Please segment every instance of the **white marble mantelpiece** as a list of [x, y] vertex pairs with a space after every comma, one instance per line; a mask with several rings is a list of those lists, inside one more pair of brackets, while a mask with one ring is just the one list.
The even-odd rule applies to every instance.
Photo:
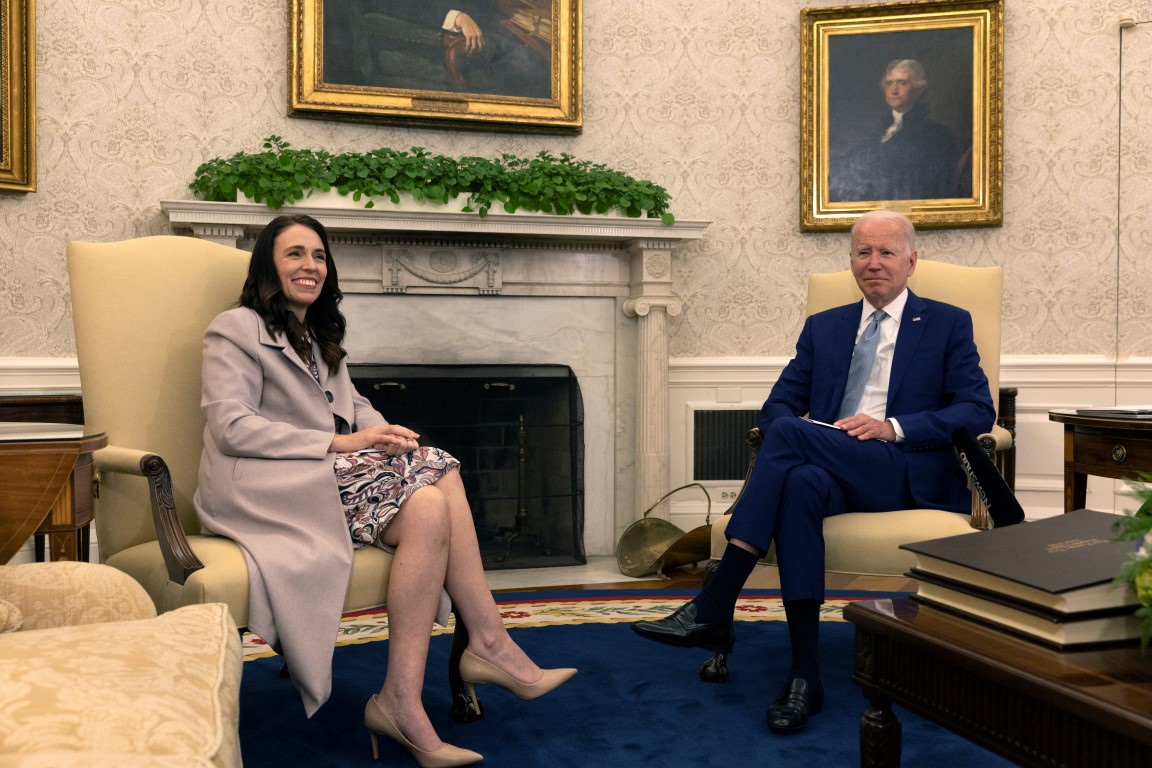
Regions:
[[[580, 383], [585, 405], [585, 548], [588, 555], [611, 555], [620, 533], [669, 488], [667, 317], [682, 311], [672, 285], [672, 255], [680, 245], [701, 238], [710, 222], [679, 221], [669, 227], [658, 220], [594, 216], [506, 215], [380, 209], [334, 208], [299, 205], [290, 210], [315, 216], [330, 232], [349, 321], [348, 350], [353, 362], [419, 362], [431, 364], [556, 363], [572, 366]], [[171, 200], [160, 203], [175, 231], [250, 250], [255, 235], [278, 213], [258, 204]]]

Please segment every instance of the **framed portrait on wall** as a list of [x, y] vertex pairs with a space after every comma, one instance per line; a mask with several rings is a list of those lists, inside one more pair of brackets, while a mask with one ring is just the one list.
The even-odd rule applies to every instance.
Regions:
[[290, 0], [290, 53], [289, 114], [296, 116], [447, 127], [567, 133], [578, 133], [582, 127], [581, 58], [582, 0]]
[[35, 87], [34, 64], [35, 43], [34, 0], [0, 0], [0, 190], [28, 192], [35, 191]]
[[845, 230], [865, 211], [881, 207], [902, 211], [920, 228], [999, 226], [1002, 222], [1003, 167], [1002, 158], [1003, 0], [935, 0], [802, 10], [801, 17], [801, 229], [805, 231]]

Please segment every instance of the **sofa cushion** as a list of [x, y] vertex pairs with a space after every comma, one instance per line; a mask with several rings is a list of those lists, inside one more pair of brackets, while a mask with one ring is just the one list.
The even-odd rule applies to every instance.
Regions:
[[17, 631], [21, 628], [23, 622], [21, 613], [16, 606], [0, 598], [0, 634]]
[[207, 764], [203, 761], [195, 758], [174, 757], [170, 755], [146, 756], [135, 753], [107, 753], [101, 752], [54, 749], [30, 754], [0, 755], [0, 768], [61, 768], [61, 766], [81, 766], [89, 768], [201, 768]]
[[0, 565], [0, 597], [16, 606], [24, 617], [24, 630], [147, 618], [155, 616], [157, 611], [151, 599], [139, 584], [127, 575], [107, 566], [84, 562], [64, 561], [60, 562]]
[[239, 634], [224, 604], [213, 603], [186, 607], [152, 618], [9, 633], [0, 637], [0, 766], [82, 766], [113, 764], [96, 760], [94, 756], [115, 756], [118, 765], [239, 766], [238, 698], [242, 659]]

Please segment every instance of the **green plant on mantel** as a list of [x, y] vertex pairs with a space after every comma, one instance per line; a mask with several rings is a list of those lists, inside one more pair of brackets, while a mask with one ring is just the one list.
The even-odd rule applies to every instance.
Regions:
[[1122, 517], [1116, 523], [1119, 540], [1141, 542], [1136, 550], [1122, 566], [1115, 580], [1118, 584], [1127, 584], [1135, 593], [1141, 605], [1134, 614], [1142, 620], [1141, 648], [1146, 653], [1152, 637], [1152, 475], [1142, 475], [1140, 482], [1126, 481], [1129, 487], [1126, 494], [1140, 502], [1137, 510]]
[[415, 199], [444, 203], [457, 196], [466, 197], [465, 211], [484, 216], [494, 209], [510, 213], [520, 210], [548, 214], [604, 214], [616, 208], [629, 217], [659, 218], [670, 226], [676, 219], [668, 209], [670, 197], [664, 187], [564, 153], [557, 156], [543, 150], [530, 159], [503, 153], [498, 159], [467, 157], [457, 159], [414, 147], [407, 151], [381, 148], [366, 152], [330, 153], [322, 150], [297, 149], [275, 134], [263, 140], [263, 152], [239, 152], [227, 158], [214, 158], [198, 166], [189, 188], [205, 201], [234, 202], [238, 193], [274, 209], [303, 200], [309, 193], [334, 189], [369, 208], [386, 198], [397, 204], [403, 192]]

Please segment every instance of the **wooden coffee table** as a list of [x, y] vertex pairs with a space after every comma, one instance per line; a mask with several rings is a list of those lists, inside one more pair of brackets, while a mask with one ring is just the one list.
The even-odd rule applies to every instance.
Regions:
[[860, 725], [861, 767], [899, 766], [902, 728], [891, 707], [898, 704], [1022, 766], [1137, 768], [1152, 766], [1152, 653], [1144, 657], [1136, 645], [1105, 649], [1061, 652], [907, 599], [887, 599], [852, 603], [844, 609], [844, 617], [856, 626], [855, 682], [862, 687], [869, 703]]

